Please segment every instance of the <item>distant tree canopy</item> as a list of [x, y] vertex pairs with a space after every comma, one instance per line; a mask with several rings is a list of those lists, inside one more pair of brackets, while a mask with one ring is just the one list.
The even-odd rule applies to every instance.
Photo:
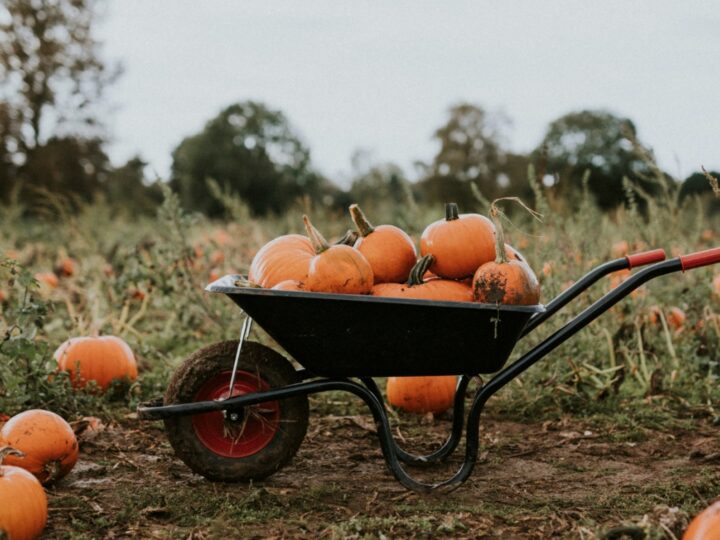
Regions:
[[463, 200], [470, 196], [470, 182], [474, 182], [488, 199], [496, 197], [510, 185], [510, 181], [502, 170], [507, 161], [507, 153], [504, 148], [503, 129], [510, 123], [503, 115], [487, 113], [482, 107], [473, 104], [463, 103], [450, 108], [448, 121], [435, 132], [434, 137], [440, 143], [440, 147], [432, 162], [426, 169], [424, 178], [418, 187], [421, 196], [427, 200], [436, 201]]
[[[623, 187], [623, 177], [627, 177], [631, 182], [651, 194], [656, 193], [659, 187], [657, 180], [651, 180], [652, 171], [636, 150], [636, 145], [640, 145], [637, 139], [635, 127], [631, 120], [617, 116], [605, 111], [591, 111], [585, 110], [564, 115], [551, 123], [542, 142], [532, 157], [545, 167], [545, 174], [559, 174], [562, 184], [557, 188], [567, 197], [572, 196], [572, 191], [580, 189], [585, 171], [590, 171], [589, 188], [601, 208], [610, 209], [625, 201], [625, 191]], [[569, 180], [563, 188], [563, 180]]]
[[213, 179], [226, 189], [239, 195], [256, 215], [283, 211], [291, 202], [304, 195], [321, 199], [330, 192], [334, 191], [327, 181], [310, 169], [310, 152], [291, 128], [283, 113], [256, 102], [248, 101], [229, 106], [208, 122], [200, 133], [184, 139], [173, 152], [172, 187], [179, 193], [182, 203], [189, 208], [216, 217], [222, 210], [221, 203], [208, 195], [207, 180]]
[[21, 200], [29, 204], [34, 196], [33, 187], [89, 198], [101, 187], [108, 164], [107, 157], [102, 149], [102, 135], [96, 110], [104, 89], [119, 73], [118, 69], [103, 62], [99, 55], [100, 43], [92, 36], [96, 17], [94, 0], [5, 0], [0, 6], [0, 180], [0, 200], [6, 199], [11, 191], [22, 186]]
[[[678, 199], [681, 204], [689, 197], [699, 197], [706, 200], [708, 211], [715, 213], [720, 212], [720, 198], [715, 195], [708, 179], [703, 172], [695, 172], [684, 180], [678, 193]], [[709, 174], [715, 178], [720, 180], [720, 172], [710, 171]]]

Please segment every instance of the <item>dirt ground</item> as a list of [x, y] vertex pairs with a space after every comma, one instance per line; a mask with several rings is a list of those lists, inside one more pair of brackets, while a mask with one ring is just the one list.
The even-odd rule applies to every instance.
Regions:
[[[46, 537], [71, 538], [363, 538], [464, 537], [475, 538], [623, 538], [679, 538], [689, 516], [720, 494], [720, 442], [717, 428], [708, 420], [696, 420], [673, 430], [600, 426], [571, 416], [529, 425], [506, 419], [491, 410], [484, 416], [481, 430], [482, 452], [473, 476], [463, 486], [450, 494], [420, 495], [406, 491], [385, 468], [370, 416], [320, 414], [315, 404], [307, 437], [292, 464], [265, 481], [251, 486], [213, 483], [191, 473], [173, 454], [159, 423], [146, 424], [130, 418], [81, 435], [81, 459], [72, 473], [49, 491], [50, 513]], [[446, 419], [403, 419], [401, 434], [409, 450], [428, 451], [443, 441], [450, 424]], [[448, 465], [435, 470], [411, 469], [420, 478], [441, 480], [459, 466], [462, 447]]]

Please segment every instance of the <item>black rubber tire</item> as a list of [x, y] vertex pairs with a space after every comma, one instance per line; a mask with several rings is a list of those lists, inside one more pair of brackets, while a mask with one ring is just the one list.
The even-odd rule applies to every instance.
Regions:
[[[266, 478], [280, 469], [290, 461], [300, 447], [307, 431], [309, 412], [307, 396], [303, 395], [279, 401], [281, 427], [267, 446], [250, 456], [239, 458], [232, 458], [219, 455], [208, 448], [197, 438], [190, 416], [168, 418], [164, 420], [167, 436], [177, 456], [195, 472], [213, 481], [239, 482]], [[197, 393], [204, 383], [219, 372], [232, 370], [238, 341], [225, 341], [208, 346], [194, 353], [174, 372], [163, 401], [166, 405], [192, 402]], [[238, 369], [256, 373], [272, 388], [281, 387], [299, 381], [294, 368], [282, 355], [256, 342], [244, 342]]]

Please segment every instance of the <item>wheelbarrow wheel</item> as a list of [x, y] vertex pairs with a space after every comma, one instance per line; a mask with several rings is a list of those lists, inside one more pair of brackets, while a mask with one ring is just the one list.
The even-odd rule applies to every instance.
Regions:
[[[277, 471], [289, 462], [298, 450], [306, 434], [309, 412], [307, 395], [263, 403], [225, 412], [212, 412], [190, 416], [172, 417], [164, 420], [167, 436], [177, 456], [195, 472], [211, 480], [232, 482], [264, 479]], [[222, 399], [228, 396], [233, 364], [238, 341], [225, 341], [208, 346], [196, 352], [184, 362], [171, 379], [164, 400], [165, 405]], [[233, 395], [240, 395], [284, 386], [299, 381], [295, 370], [288, 360], [273, 350], [257, 343], [245, 341], [238, 366]]]

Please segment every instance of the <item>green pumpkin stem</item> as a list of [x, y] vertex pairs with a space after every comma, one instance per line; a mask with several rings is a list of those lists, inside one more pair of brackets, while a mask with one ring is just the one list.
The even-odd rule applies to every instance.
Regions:
[[303, 221], [309, 238], [317, 255], [320, 254], [330, 248], [330, 246], [327, 241], [323, 236], [312, 224], [309, 219], [307, 215], [303, 215]]
[[459, 219], [459, 209], [456, 203], [446, 203], [445, 209], [446, 217], [445, 216], [446, 221], [450, 221]]
[[363, 212], [357, 204], [352, 204], [349, 208], [350, 215], [359, 232], [362, 237], [365, 237], [372, 233], [375, 229], [372, 225], [368, 220]]
[[343, 236], [334, 243], [334, 245], [347, 245], [353, 247], [359, 236], [360, 235], [356, 231], [349, 229]]
[[424, 275], [428, 270], [434, 261], [433, 255], [429, 254], [418, 260], [411, 270], [408, 278], [407, 285], [412, 287], [413, 286], [422, 285], [424, 282]]

